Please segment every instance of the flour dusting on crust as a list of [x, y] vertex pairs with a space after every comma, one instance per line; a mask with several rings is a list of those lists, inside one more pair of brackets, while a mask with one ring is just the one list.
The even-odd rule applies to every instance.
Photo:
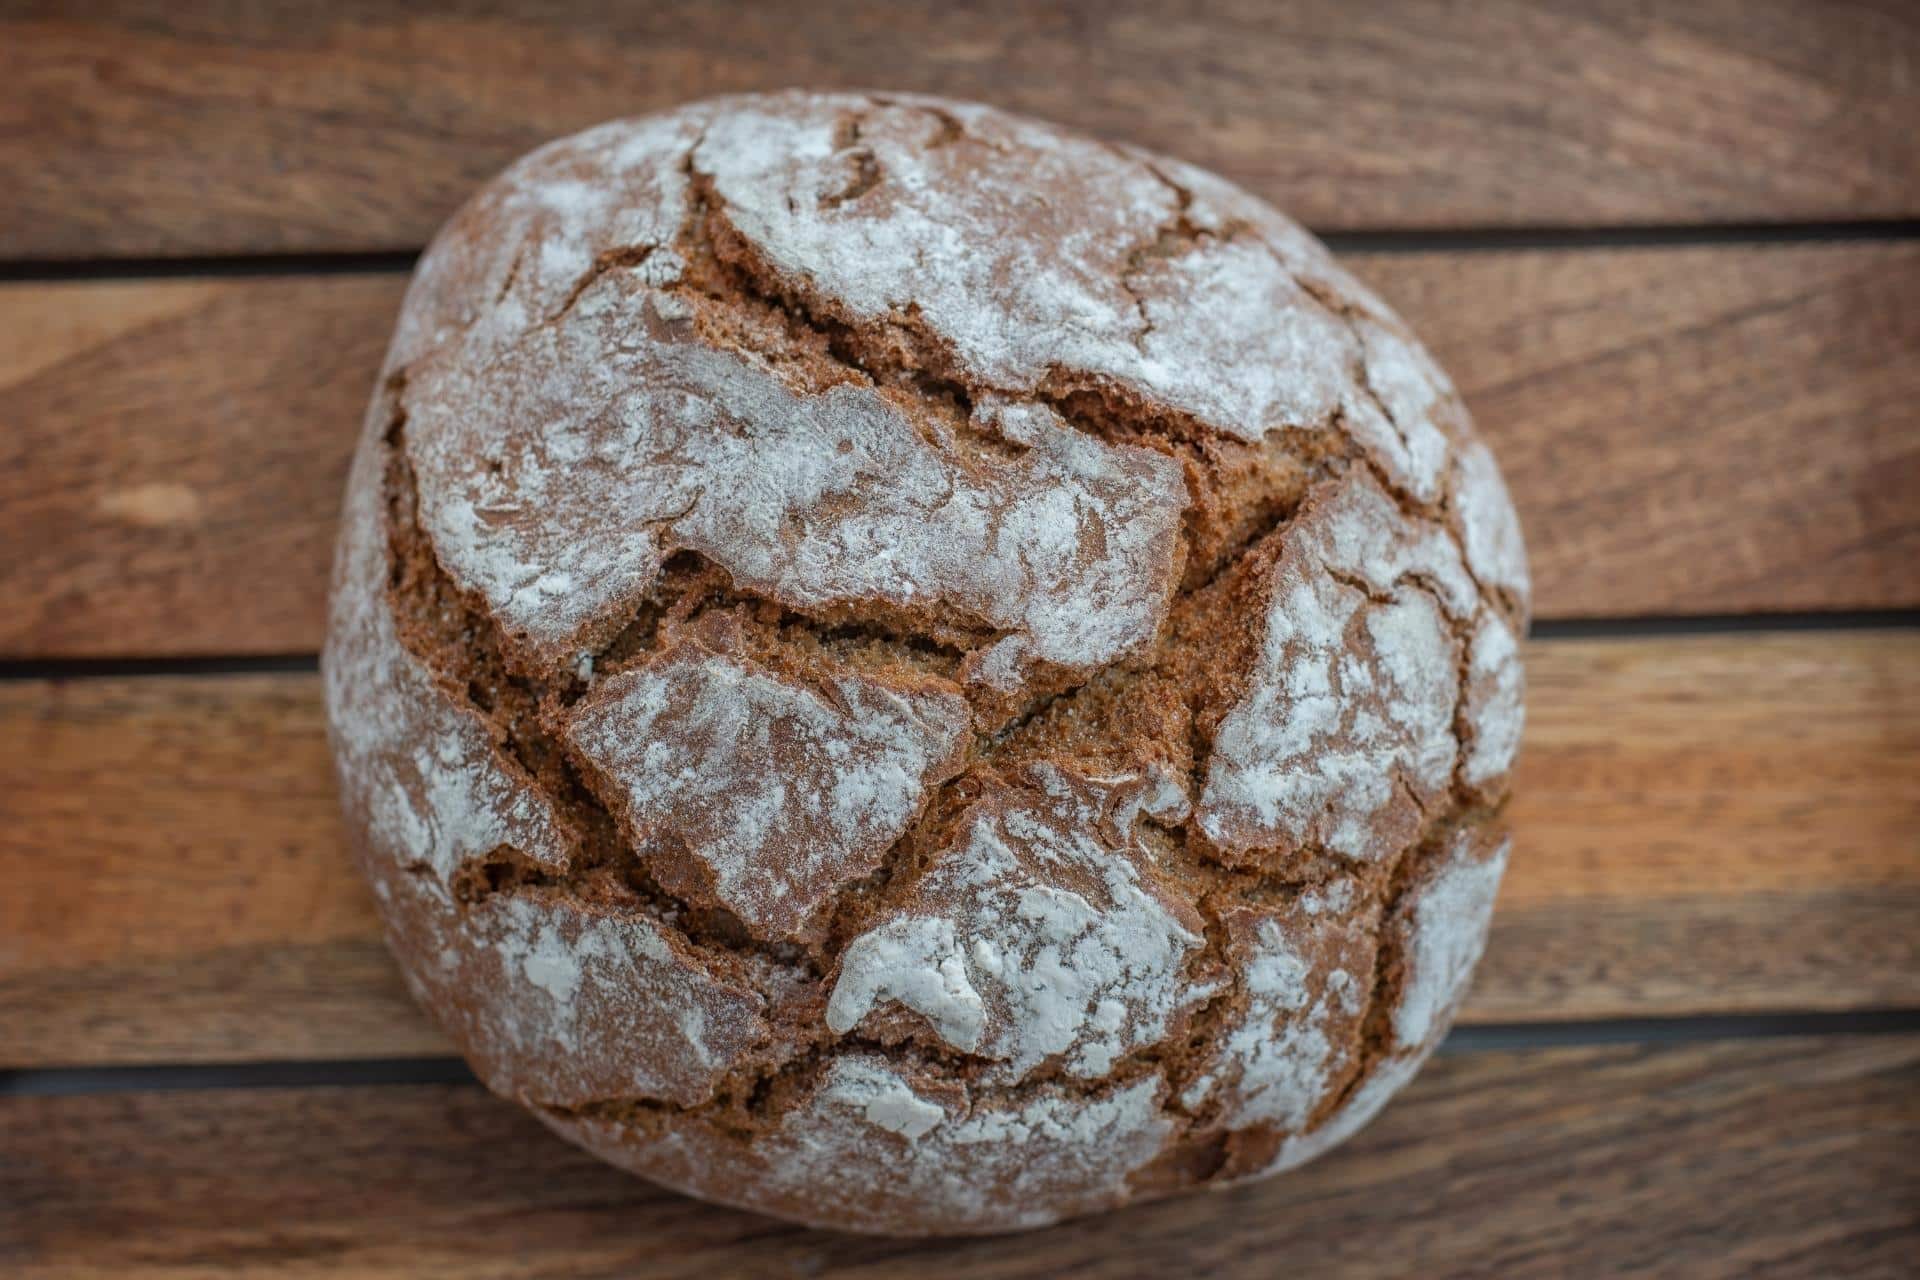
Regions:
[[460, 984], [493, 993], [469, 1034], [491, 1046], [491, 1086], [558, 1106], [606, 1097], [647, 1096], [693, 1106], [707, 1099], [724, 1074], [767, 1038], [764, 997], [744, 986], [715, 978], [673, 942], [659, 924], [643, 916], [603, 913], [566, 900], [509, 896], [478, 905], [463, 922], [462, 953], [469, 958], [455, 977]]
[[644, 594], [673, 550], [695, 550], [727, 570], [739, 586], [803, 610], [866, 602], [949, 610], [957, 622], [1011, 631], [1014, 647], [1001, 661], [1011, 673], [1033, 658], [1080, 669], [1105, 665], [1153, 638], [1173, 587], [1184, 490], [1176, 463], [1148, 449], [1104, 444], [1066, 428], [1050, 410], [982, 403], [980, 414], [1027, 448], [1018, 457], [970, 463], [875, 388], [843, 384], [814, 395], [787, 386], [770, 366], [699, 342], [686, 322], [663, 317], [656, 293], [629, 272], [612, 271], [587, 288], [563, 318], [496, 350], [456, 346], [424, 362], [409, 380], [407, 445], [419, 479], [422, 518], [450, 575], [485, 599], [521, 646], [544, 662], [606, 640]]
[[[363, 447], [354, 465], [335, 563], [329, 646], [323, 673], [332, 745], [344, 798], [399, 866], [425, 868], [443, 882], [467, 861], [508, 845], [531, 859], [556, 868], [567, 865], [571, 850], [548, 801], [498, 750], [480, 718], [450, 697], [400, 642], [384, 593], [386, 566], [385, 520], [380, 503], [377, 454]], [[366, 433], [376, 439], [381, 424], [377, 403]]]
[[1498, 819], [1523, 721], [1526, 555], [1506, 487], [1446, 377], [1397, 317], [1294, 223], [1212, 174], [982, 108], [928, 98], [792, 94], [718, 100], [561, 139], [518, 162], [447, 223], [415, 273], [350, 479], [334, 580], [324, 684], [347, 824], [408, 983], [490, 1085], [605, 1158], [692, 1193], [824, 1226], [910, 1234], [1007, 1230], [1298, 1165], [1348, 1137], [1413, 1077], [1464, 999], [1508, 853]]
[[[1256, 441], [1272, 429], [1321, 422], [1336, 408], [1354, 350], [1350, 334], [1307, 296], [1284, 266], [1256, 243], [1220, 238], [1162, 245], [1163, 232], [1178, 239], [1178, 192], [1124, 152], [992, 112], [942, 103], [936, 112], [908, 98], [886, 105], [850, 101], [847, 111], [858, 116], [858, 140], [841, 145], [848, 131], [839, 117], [771, 98], [715, 121], [693, 156], [696, 171], [709, 176], [735, 224], [775, 268], [860, 321], [912, 315], [932, 330], [983, 383], [1017, 394], [1033, 394], [1063, 371], [1135, 391], [1225, 433]], [[858, 156], [883, 178], [857, 200], [832, 200]], [[941, 112], [963, 132], [944, 146], [927, 146], [930, 135], [951, 131]], [[1036, 194], [1049, 189], [1073, 193], [1070, 202]]]
[[1460, 1006], [1484, 944], [1494, 898], [1509, 852], [1509, 842], [1481, 827], [1458, 832], [1437, 863], [1415, 884], [1387, 926], [1403, 952], [1405, 971], [1400, 999], [1392, 1014], [1393, 1044], [1337, 1107], [1313, 1129], [1288, 1135], [1270, 1162], [1251, 1176], [1266, 1176], [1302, 1165], [1347, 1140], [1372, 1120], [1414, 1076], [1443, 1040]]
[[1463, 776], [1471, 786], [1484, 787], [1506, 777], [1517, 753], [1524, 722], [1524, 678], [1517, 641], [1507, 623], [1492, 610], [1483, 613], [1474, 632], [1469, 650], [1469, 673], [1466, 688], [1466, 710], [1470, 733], [1470, 744]]
[[1256, 1176], [1269, 1176], [1303, 1165], [1345, 1142], [1372, 1121], [1398, 1093], [1412, 1081], [1430, 1053], [1386, 1060], [1345, 1099], [1336, 1113], [1311, 1131], [1291, 1136], [1282, 1144], [1276, 1157]]
[[407, 368], [433, 350], [467, 341], [483, 352], [509, 340], [559, 311], [569, 294], [602, 256], [616, 252], [631, 259], [658, 254], [653, 272], [672, 265], [671, 243], [678, 228], [689, 185], [680, 160], [699, 136], [707, 112], [696, 108], [661, 116], [611, 122], [543, 146], [518, 161], [475, 196], [442, 229], [420, 261], [407, 294], [386, 363], [387, 373]]
[[[470, 709], [457, 703], [400, 643], [385, 592], [386, 520], [379, 502], [379, 451], [364, 447], [356, 460], [343, 524], [324, 677], [342, 800], [361, 838], [361, 865], [386, 903], [389, 935], [403, 952], [433, 957], [407, 974], [417, 993], [449, 1023], [489, 1086], [513, 1095], [554, 1101], [637, 1092], [694, 1104], [765, 1034], [762, 994], [721, 980], [650, 920], [600, 917], [566, 901], [539, 904], [512, 898], [469, 913], [457, 904], [449, 884], [466, 865], [504, 848], [550, 871], [565, 871], [575, 854], [548, 798], [494, 743]], [[377, 406], [365, 429], [377, 442], [383, 421]], [[488, 993], [477, 1005], [467, 994]]]
[[995, 793], [962, 816], [955, 836], [905, 903], [847, 946], [827, 1010], [827, 1025], [842, 1034], [859, 1025], [876, 1006], [894, 1002], [924, 1017], [943, 1041], [965, 1051], [1000, 1061], [1013, 1080], [1056, 1058], [1074, 1075], [1099, 1078], [1130, 1050], [1160, 1041], [1215, 988], [1187, 974], [1186, 959], [1202, 945], [1198, 915], [1153, 889], [1150, 856], [1131, 829], [1147, 785], [1143, 779], [1094, 780], [1035, 765], [1022, 788]]
[[1356, 860], [1381, 858], [1410, 844], [1427, 809], [1447, 790], [1459, 745], [1453, 735], [1458, 649], [1450, 618], [1477, 609], [1479, 601], [1452, 542], [1436, 530], [1416, 527], [1365, 474], [1351, 471], [1342, 486], [1308, 504], [1272, 572], [1265, 636], [1248, 692], [1222, 720], [1214, 742], [1197, 820], [1208, 837], [1229, 851], [1319, 845]]
[[1455, 461], [1456, 471], [1455, 495], [1468, 565], [1484, 584], [1511, 592], [1524, 611], [1530, 602], [1531, 586], [1518, 518], [1497, 465], [1490, 450], [1478, 441], [1468, 441], [1458, 450]]
[[1376, 949], [1377, 914], [1351, 879], [1340, 879], [1279, 910], [1235, 909], [1227, 918], [1229, 953], [1248, 993], [1244, 1010], [1226, 1031], [1181, 1100], [1190, 1110], [1208, 1101], [1217, 1105], [1223, 1123], [1234, 1129], [1261, 1124], [1297, 1132], [1336, 1094], [1357, 1062], [1357, 1036], [1370, 999]]
[[[663, 844], [695, 860], [711, 880], [713, 894], [753, 929], [773, 938], [791, 937], [847, 884], [872, 872], [918, 811], [927, 789], [951, 772], [971, 715], [967, 702], [952, 691], [898, 688], [856, 673], [828, 674], [820, 693], [746, 660], [683, 642], [659, 651], [638, 668], [602, 679], [570, 720], [569, 741], [609, 780], [636, 848], [646, 857]], [[668, 886], [697, 892], [697, 883]]]
[[1484, 833], [1462, 832], [1427, 883], [1413, 897], [1410, 911], [1398, 926], [1406, 934], [1407, 974], [1394, 1020], [1395, 1039], [1401, 1048], [1415, 1048], [1431, 1042], [1443, 1032], [1462, 998], [1485, 944], [1489, 922], [1510, 849], [1504, 838], [1490, 850]]
[[[838, 1056], [800, 1100], [744, 1153], [730, 1136], [700, 1119], [670, 1130], [640, 1130], [593, 1116], [545, 1110], [538, 1114], [550, 1127], [605, 1159], [702, 1198], [770, 1211], [808, 1225], [889, 1234], [924, 1234], [918, 1225], [933, 1220], [944, 1234], [985, 1233], [1036, 1227], [1122, 1204], [1132, 1196], [1130, 1180], [1159, 1155], [1177, 1126], [1163, 1106], [1165, 1086], [1155, 1075], [1082, 1095], [1045, 1084], [1013, 1096], [935, 1081], [876, 1054], [856, 1051]], [[734, 1171], [751, 1170], [750, 1196]]]
[[[1151, 1076], [1103, 1095], [1081, 1096], [1044, 1088], [1017, 1105], [983, 1101], [934, 1123], [908, 1081], [886, 1060], [848, 1055], [836, 1061], [809, 1104], [789, 1114], [770, 1151], [774, 1184], [809, 1189], [823, 1179], [839, 1182], [866, 1214], [934, 1213], [960, 1230], [988, 1225], [1030, 1228], [1125, 1199], [1127, 1177], [1157, 1155], [1173, 1125], [1157, 1104], [1161, 1083]], [[872, 1118], [877, 1101], [886, 1117], [909, 1109], [918, 1136]]]

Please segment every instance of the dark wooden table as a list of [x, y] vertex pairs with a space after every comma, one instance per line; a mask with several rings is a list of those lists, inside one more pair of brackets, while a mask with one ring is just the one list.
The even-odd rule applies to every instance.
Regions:
[[[1910, 3], [1218, 4], [977, 4], [662, 5], [621, 17], [346, 4], [0, 4], [0, 1269], [11, 1275], [914, 1275], [980, 1277], [1407, 1274], [1913, 1275], [1920, 1252], [1920, 7]], [[788, 85], [884, 85], [976, 97], [1175, 152], [1233, 176], [1315, 226], [1429, 338], [1497, 448], [1523, 511], [1538, 588], [1529, 730], [1515, 808], [1520, 844], [1475, 994], [1446, 1054], [1361, 1139], [1295, 1177], [1012, 1239], [933, 1246], [826, 1236], [686, 1201], [595, 1165], [476, 1088], [404, 995], [340, 849], [314, 672], [331, 527], [353, 433], [414, 252], [468, 189], [547, 136], [713, 91]]]

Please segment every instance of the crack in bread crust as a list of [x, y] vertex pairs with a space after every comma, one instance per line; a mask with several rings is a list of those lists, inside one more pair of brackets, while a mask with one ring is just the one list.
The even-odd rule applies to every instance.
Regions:
[[[866, 322], [831, 296], [779, 271], [733, 222], [712, 177], [695, 167], [704, 129], [681, 157], [690, 192], [674, 250], [685, 263], [677, 280], [650, 289], [694, 303], [709, 342], [738, 349], [817, 390], [844, 381], [882, 391], [984, 457], [1017, 457], [1027, 446], [981, 424], [975, 409], [990, 400], [1050, 409], [1072, 429], [1106, 444], [1152, 449], [1181, 464], [1187, 499], [1174, 587], [1151, 642], [1093, 670], [1040, 666], [1031, 686], [1012, 698], [966, 683], [961, 672], [1008, 630], [949, 606], [932, 615], [863, 602], [808, 608], [735, 584], [722, 566], [695, 550], [676, 550], [625, 624], [565, 666], [529, 662], [505, 643], [502, 623], [478, 593], [458, 587], [418, 515], [418, 484], [406, 455], [404, 406], [385, 434], [390, 606], [404, 644], [450, 693], [484, 719], [508, 757], [565, 818], [577, 845], [574, 863], [556, 871], [505, 845], [462, 866], [451, 886], [462, 905], [538, 889], [647, 914], [701, 953], [751, 954], [791, 972], [815, 1004], [823, 998], [851, 938], [902, 902], [957, 832], [968, 800], [1030, 759], [1067, 757], [1105, 763], [1125, 754], [1126, 737], [1097, 707], [1134, 691], [1160, 699], [1174, 725], [1190, 796], [1198, 801], [1221, 715], [1241, 697], [1246, 660], [1187, 669], [1201, 619], [1257, 596], [1304, 503], [1357, 469], [1370, 475], [1407, 520], [1462, 545], [1450, 490], [1423, 502], [1351, 434], [1337, 409], [1320, 421], [1274, 425], [1251, 443], [1087, 370], [1054, 366], [1036, 390], [984, 379], [915, 311]], [[725, 617], [770, 661], [917, 672], [966, 698], [975, 723], [953, 776], [929, 789], [907, 830], [886, 848], [874, 873], [839, 888], [814, 934], [795, 942], [763, 940], [721, 904], [669, 891], [618, 823], [604, 785], [564, 736], [589, 677], [629, 670], [671, 634]], [[953, 1047], [925, 1028], [879, 1038], [857, 1030], [835, 1035], [817, 1021], [782, 1022], [785, 1050], [751, 1057], [720, 1077], [709, 1100], [690, 1105], [644, 1096], [613, 1096], [565, 1105], [526, 1099], [551, 1116], [653, 1126], [664, 1116], [696, 1117], [745, 1136], [779, 1122], [842, 1054], [867, 1053], [966, 1084], [974, 1102], [1026, 1098], [1039, 1088], [1090, 1099], [1152, 1077], [1166, 1082], [1161, 1107], [1175, 1121], [1164, 1190], [1253, 1173], [1251, 1149], [1213, 1103], [1183, 1102], [1212, 1045], [1247, 1007], [1246, 977], [1230, 958], [1224, 909], [1250, 903], [1290, 904], [1332, 874], [1359, 874], [1382, 922], [1398, 917], [1424, 875], [1462, 830], [1499, 823], [1504, 795], [1468, 785], [1464, 771], [1473, 731], [1465, 704], [1474, 621], [1439, 607], [1456, 652], [1453, 772], [1440, 802], [1421, 803], [1419, 836], [1371, 867], [1312, 843], [1226, 862], [1186, 814], [1139, 820], [1140, 830], [1204, 921], [1204, 939], [1186, 968], [1225, 979], [1185, 1022], [1183, 1033], [1128, 1049], [1093, 1079], [1074, 1075], [1056, 1058], [1012, 1085], [990, 1079], [991, 1059]], [[1191, 220], [1195, 193], [1150, 162], [1119, 152], [1175, 195], [1176, 212], [1129, 253], [1118, 283], [1135, 304], [1142, 345], [1156, 326], [1134, 277], [1149, 259], [1177, 257], [1221, 240], [1255, 239], [1356, 341], [1353, 383], [1398, 432], [1391, 406], [1372, 385], [1353, 309], [1332, 286], [1300, 277], [1265, 239], [1239, 222], [1212, 229]], [[1299, 1131], [1308, 1133], [1338, 1111], [1394, 1053], [1391, 1028], [1406, 964], [1402, 940], [1384, 925], [1347, 1071]], [[601, 250], [540, 324], [560, 323], [605, 274], [644, 268], [663, 246], [649, 243]], [[853, 112], [835, 133], [856, 160], [852, 180], [822, 205], [857, 202], [890, 179], [862, 138], [867, 113]], [[1474, 577], [1474, 588], [1516, 634], [1524, 625], [1524, 603]], [[937, 146], [985, 145], [954, 115], [927, 107], [938, 121]], [[1403, 583], [1445, 605], [1436, 583], [1412, 574]], [[408, 365], [392, 370], [395, 403], [403, 405]], [[521, 246], [498, 296], [504, 299], [521, 271]], [[1379, 591], [1335, 575], [1377, 602]]]

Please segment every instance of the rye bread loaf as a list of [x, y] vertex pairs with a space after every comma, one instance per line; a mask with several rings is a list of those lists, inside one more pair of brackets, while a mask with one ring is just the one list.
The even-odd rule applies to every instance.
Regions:
[[606, 1159], [699, 1196], [825, 1226], [904, 1234], [999, 1231], [1297, 1166], [1363, 1126], [1443, 1036], [1479, 954], [1507, 851], [1499, 814], [1519, 733], [1528, 582], [1516, 520], [1497, 469], [1447, 380], [1397, 318], [1296, 225], [1215, 176], [976, 106], [922, 97], [791, 94], [723, 99], [593, 129], [535, 151], [485, 188], [446, 225], [417, 268], [353, 467], [339, 544], [324, 676], [348, 828], [408, 982], [491, 1087]]

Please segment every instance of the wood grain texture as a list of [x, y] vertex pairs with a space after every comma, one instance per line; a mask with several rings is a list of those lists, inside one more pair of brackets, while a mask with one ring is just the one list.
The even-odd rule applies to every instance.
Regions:
[[1920, 631], [1534, 643], [1528, 648], [1528, 725], [1512, 810], [1517, 847], [1472, 1005], [1475, 1016], [1497, 1021], [1915, 1005], [1920, 999], [1920, 730]]
[[[1519, 842], [1467, 1020], [1497, 1022], [1920, 1005], [1920, 647], [1920, 632], [1535, 643], [1530, 650], [1530, 726], [1512, 814]], [[0, 884], [0, 1066], [443, 1054], [449, 1048], [408, 1000], [381, 945], [370, 899], [344, 856], [314, 676], [262, 675], [0, 683]]]
[[1910, 216], [1920, 212], [1919, 14], [1901, 4], [1738, 0], [1654, 7], [1628, 0], [1456, 4], [1222, 1], [1169, 7], [1146, 0], [1037, 7], [1008, 0], [972, 5], [825, 0], [798, 22], [779, 6], [729, 0], [637, 6], [451, 3], [422, 8], [355, 0], [318, 7], [287, 0], [179, 5], [147, 2], [14, 4], [0, 28], [0, 212], [0, 257], [85, 257], [416, 248], [474, 186], [533, 145], [587, 125], [719, 92], [786, 87], [890, 87], [976, 98], [1158, 148], [1223, 171], [1313, 225], [1327, 228], [1765, 221]]
[[272, 1275], [435, 1276], [617, 1275], [652, 1278], [942, 1276], [957, 1280], [1194, 1275], [1257, 1278], [1304, 1266], [1312, 1275], [1562, 1276], [1640, 1274], [1819, 1278], [1908, 1275], [1920, 1219], [1920, 1036], [1487, 1053], [1438, 1058], [1372, 1128], [1321, 1162], [1267, 1184], [1166, 1202], [1030, 1234], [978, 1241], [895, 1242], [813, 1232], [683, 1199], [598, 1164], [472, 1085], [0, 1099], [0, 1199], [25, 1211], [0, 1221], [0, 1261], [17, 1277]]
[[[1920, 244], [1834, 245], [1356, 255], [1355, 266], [1401, 308], [1455, 374], [1509, 475], [1529, 541], [1542, 617], [1920, 606], [1920, 308]], [[351, 445], [404, 282], [393, 275], [0, 285], [0, 404], [0, 597], [0, 657], [308, 652], [318, 647], [333, 523]]]

